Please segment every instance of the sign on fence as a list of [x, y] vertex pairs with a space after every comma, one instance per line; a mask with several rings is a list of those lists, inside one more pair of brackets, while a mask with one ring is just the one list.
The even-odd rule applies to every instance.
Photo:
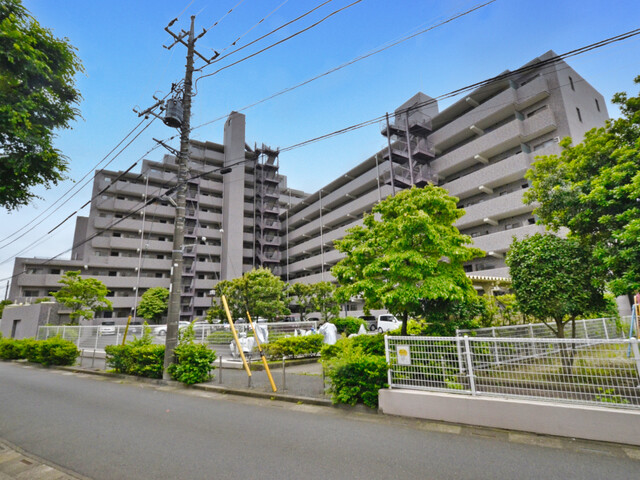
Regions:
[[411, 358], [410, 349], [409, 345], [396, 345], [397, 363], [398, 365], [407, 366], [411, 366]]

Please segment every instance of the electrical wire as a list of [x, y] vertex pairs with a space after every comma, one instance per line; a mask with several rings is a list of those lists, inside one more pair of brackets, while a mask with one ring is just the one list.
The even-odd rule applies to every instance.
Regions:
[[[250, 28], [230, 44], [219, 52], [222, 53], [228, 49], [234, 46], [245, 36], [276, 12], [290, 0], [284, 0], [284, 1]], [[223, 58], [227, 56], [225, 55]], [[333, 0], [328, 0], [331, 1]], [[254, 43], [256, 42], [251, 42]]]
[[[333, 1], [334, 0], [327, 0], [312, 9], [274, 29], [249, 43], [230, 52], [212, 61], [210, 64], [217, 63], [225, 58], [254, 44], [288, 26], [302, 19], [325, 5]], [[288, 1], [288, 0], [284, 2], [266, 17], [259, 21], [253, 28], [254, 28]], [[231, 47], [248, 32], [247, 32], [235, 41], [224, 49], [223, 51]]]
[[224, 70], [243, 62], [260, 54], [297, 36], [317, 26], [331, 17], [363, 1], [364, 0], [355, 0], [355, 1], [330, 13], [321, 19], [305, 28], [274, 43], [258, 51], [246, 56], [211, 73], [203, 75], [197, 78], [193, 84], [197, 93], [197, 82], [203, 78], [209, 77], [217, 74]]
[[220, 23], [227, 16], [235, 9], [242, 4], [245, 0], [241, 0], [225, 14], [223, 16], [204, 32], [205, 33], [209, 31]]
[[[640, 29], [630, 31], [553, 57], [533, 63], [512, 71], [457, 89], [424, 102], [420, 102], [395, 113], [403, 114], [430, 104], [440, 99], [448, 98], [469, 90], [475, 89], [485, 85], [513, 77], [531, 70], [543, 68], [568, 58], [572, 57], [639, 35]], [[130, 211], [125, 216], [68, 249], [45, 261], [40, 265], [46, 265], [60, 256], [84, 244], [103, 233], [108, 231], [146, 206], [156, 201], [161, 197], [170, 194], [178, 188], [173, 186], [160, 195], [146, 201], [140, 207]], [[289, 151], [300, 147], [381, 121], [386, 115], [362, 122], [335, 131], [279, 150], [279, 152]], [[205, 176], [244, 163], [256, 160], [253, 158], [245, 158], [237, 162], [189, 177], [187, 181]], [[12, 279], [24, 273], [20, 272], [10, 277], [0, 279], [2, 281]]]
[[[406, 114], [414, 110], [434, 103], [486, 85], [511, 78], [531, 70], [538, 69], [558, 62], [571, 57], [627, 39], [640, 34], [640, 29], [636, 29], [568, 52], [541, 61], [530, 65], [526, 65], [516, 70], [504, 73], [486, 80], [481, 81], [455, 90], [426, 101], [417, 103], [411, 106], [401, 110], [397, 110], [395, 114]], [[284, 152], [298, 148], [329, 138], [377, 123], [385, 119], [386, 114], [316, 137], [284, 148], [279, 151]]]

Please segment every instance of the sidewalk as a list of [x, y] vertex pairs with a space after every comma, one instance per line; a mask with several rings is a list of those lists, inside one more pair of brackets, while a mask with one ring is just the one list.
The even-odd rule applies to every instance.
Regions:
[[0, 480], [11, 480], [15, 479], [28, 480], [88, 480], [86, 477], [66, 471], [62, 468], [54, 465], [22, 450], [18, 447], [10, 444], [4, 440], [0, 438]]

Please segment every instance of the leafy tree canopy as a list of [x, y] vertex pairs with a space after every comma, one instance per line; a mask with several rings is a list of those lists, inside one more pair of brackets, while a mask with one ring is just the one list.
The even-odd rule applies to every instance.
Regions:
[[[624, 92], [614, 95], [612, 102], [620, 106], [622, 115], [619, 119], [607, 121], [605, 127], [589, 131], [581, 144], [571, 146], [571, 139], [565, 138], [561, 143], [563, 150], [560, 156], [554, 155], [539, 157], [526, 176], [533, 184], [526, 194], [525, 200], [530, 203], [539, 202], [535, 212], [543, 223], [556, 230], [563, 226], [570, 230], [570, 235], [591, 246], [594, 256], [599, 259], [610, 280], [610, 287], [616, 295], [631, 293], [640, 289], [640, 97], [628, 97]], [[640, 76], [635, 78], [635, 83], [640, 84]]]
[[291, 306], [295, 305], [296, 310], [300, 315], [300, 320], [303, 322], [308, 314], [314, 311], [314, 296], [312, 290], [311, 285], [302, 283], [296, 283], [289, 286], [288, 290], [288, 294], [290, 298]]
[[269, 269], [259, 268], [245, 273], [242, 277], [227, 281], [220, 281], [215, 288], [215, 293], [218, 301], [214, 303], [207, 316], [209, 319], [214, 318], [225, 319], [226, 315], [222, 303], [221, 296], [225, 295], [229, 308], [234, 319], [246, 317], [247, 310], [253, 318], [262, 317], [272, 321], [278, 316], [291, 313], [286, 305], [286, 283], [272, 273]]
[[338, 291], [339, 299], [345, 301], [352, 297], [361, 296], [365, 299], [368, 308], [386, 308], [395, 315], [403, 319], [402, 333], [406, 334], [408, 316], [418, 316], [423, 310], [424, 301], [438, 300], [465, 301], [476, 295], [471, 282], [467, 277], [463, 268], [464, 262], [483, 255], [483, 251], [469, 246], [472, 242], [471, 238], [461, 234], [453, 223], [464, 215], [464, 211], [457, 208], [457, 199], [448, 195], [445, 189], [433, 186], [421, 188], [414, 187], [387, 198], [375, 206], [371, 214], [365, 216], [364, 225], [353, 227], [343, 239], [335, 242], [336, 248], [347, 255], [331, 269], [340, 284]]
[[49, 187], [63, 179], [67, 168], [67, 161], [58, 150], [53, 147], [53, 130], [60, 128], [69, 128], [71, 121], [80, 114], [76, 107], [82, 97], [75, 87], [74, 75], [83, 69], [73, 47], [69, 44], [67, 39], [59, 39], [30, 16], [19, 0], [1, 0], [0, 5], [0, 155], [0, 204], [10, 210], [26, 204], [33, 198], [32, 188], [37, 185]]
[[72, 322], [76, 322], [81, 318], [92, 319], [97, 311], [112, 310], [112, 303], [105, 297], [109, 291], [105, 285], [99, 280], [92, 278], [83, 279], [80, 275], [80, 271], [67, 271], [58, 282], [64, 285], [59, 291], [49, 293], [55, 298], [57, 302], [73, 310], [70, 316]]
[[163, 315], [167, 312], [168, 306], [168, 301], [170, 293], [169, 290], [163, 287], [156, 287], [146, 290], [142, 295], [137, 308], [137, 313], [145, 319], [153, 322], [158, 323]]
[[340, 305], [336, 295], [336, 287], [331, 282], [318, 282], [318, 283], [310, 285], [313, 298], [313, 309], [321, 314], [321, 320], [326, 321], [338, 315], [340, 309]]
[[[512, 279], [512, 286], [521, 312], [533, 316], [542, 321], [560, 338], [564, 338], [564, 325], [577, 317], [606, 310], [607, 303], [604, 297], [604, 281], [598, 273], [591, 256], [591, 252], [574, 239], [564, 239], [551, 234], [537, 234], [520, 240], [514, 239], [506, 258]], [[550, 324], [549, 320], [555, 321], [555, 328]]]

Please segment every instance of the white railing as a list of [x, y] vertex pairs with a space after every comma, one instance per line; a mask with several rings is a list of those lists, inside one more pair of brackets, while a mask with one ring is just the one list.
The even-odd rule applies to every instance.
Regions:
[[[104, 346], [122, 344], [125, 332], [125, 325], [99, 326], [39, 326], [36, 338], [42, 340], [56, 336], [60, 336], [65, 339], [74, 342], [79, 349], [104, 350]], [[233, 339], [229, 324], [194, 324], [195, 341], [212, 345], [228, 345]], [[318, 327], [318, 321], [306, 321], [302, 322], [271, 322], [255, 324], [267, 329], [268, 339], [272, 341], [283, 336], [300, 334], [312, 330], [316, 331]], [[153, 344], [165, 344], [166, 325], [150, 325], [149, 327]], [[131, 325], [127, 333], [127, 341], [142, 337], [142, 325]], [[235, 324], [239, 333], [245, 332], [248, 337], [253, 336], [253, 332], [248, 324]]]
[[[461, 336], [467, 335], [481, 337], [508, 338], [556, 338], [555, 334], [548, 326], [543, 323], [529, 323], [529, 324], [469, 329], [456, 329], [456, 336]], [[630, 317], [626, 316], [619, 319], [614, 317], [580, 320], [576, 320], [576, 338], [599, 339], [612, 339], [625, 338], [629, 331]], [[565, 326], [565, 337], [572, 337], [572, 325], [569, 321]], [[550, 324], [555, 328], [555, 323]]]
[[497, 396], [640, 409], [640, 353], [637, 339], [564, 339], [469, 337], [397, 337], [387, 336], [385, 340], [388, 369], [388, 381], [390, 388], [401, 388], [485, 396]]

